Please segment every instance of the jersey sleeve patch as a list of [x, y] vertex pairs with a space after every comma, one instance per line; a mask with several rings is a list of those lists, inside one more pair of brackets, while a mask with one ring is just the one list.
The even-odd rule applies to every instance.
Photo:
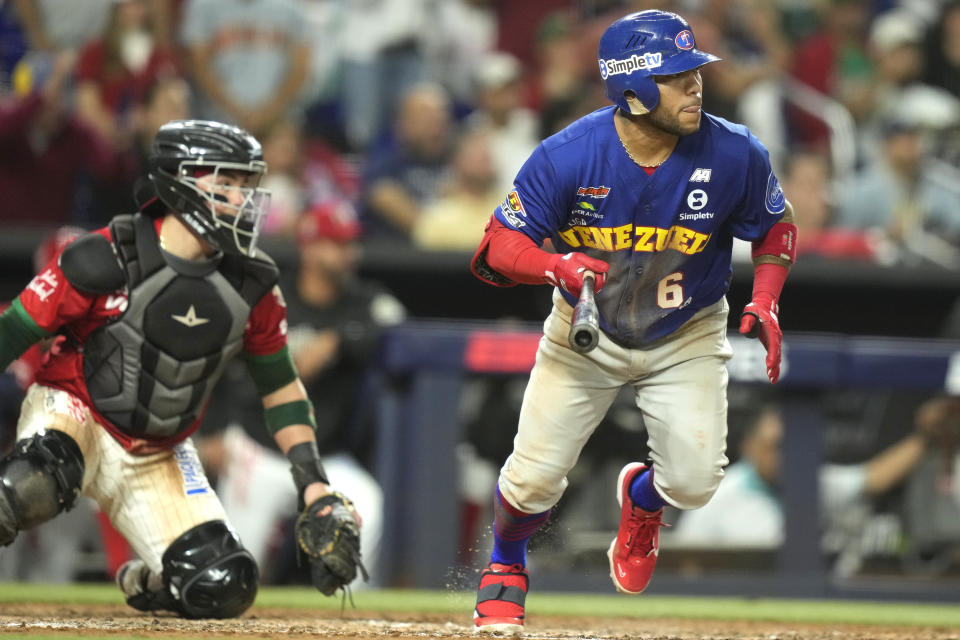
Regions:
[[785, 196], [777, 178], [772, 170], [768, 177], [765, 198], [765, 207], [768, 212], [775, 215], [783, 213], [785, 208]]
[[527, 217], [527, 215], [517, 190], [513, 190], [507, 196], [505, 200], [500, 206], [501, 212], [508, 223], [515, 228], [519, 228], [526, 225], [525, 221], [521, 220], [519, 216]]

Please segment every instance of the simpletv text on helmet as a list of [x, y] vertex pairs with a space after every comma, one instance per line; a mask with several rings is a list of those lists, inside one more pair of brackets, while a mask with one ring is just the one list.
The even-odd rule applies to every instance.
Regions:
[[601, 77], [605, 78], [613, 75], [626, 74], [628, 75], [637, 70], [655, 68], [662, 66], [662, 53], [651, 53], [647, 52], [640, 56], [636, 54], [627, 59], [623, 60], [612, 59], [608, 60], [600, 60]]

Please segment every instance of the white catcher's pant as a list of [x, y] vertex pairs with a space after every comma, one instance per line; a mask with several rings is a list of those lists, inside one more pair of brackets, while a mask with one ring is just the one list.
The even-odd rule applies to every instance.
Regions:
[[631, 384], [647, 430], [656, 488], [667, 502], [681, 509], [695, 509], [706, 503], [718, 487], [726, 464], [727, 406], [726, 396], [728, 377], [725, 363], [733, 354], [726, 336], [728, 308], [725, 298], [699, 312], [679, 330], [644, 349], [621, 348], [602, 333], [597, 348], [583, 356], [569, 348], [568, 337], [572, 308], [555, 292], [553, 310], [546, 320], [523, 403], [513, 450], [501, 470], [498, 483], [501, 493], [515, 507], [526, 513], [540, 513], [556, 505], [568, 483], [566, 476], [578, 460], [580, 452], [624, 385]]
[[209, 485], [192, 442], [188, 439], [170, 450], [146, 456], [137, 456], [129, 453], [101, 426], [92, 418], [85, 404], [73, 395], [50, 387], [34, 384], [27, 390], [18, 425], [18, 439], [28, 438], [45, 429], [59, 430], [71, 436], [77, 443], [83, 454], [85, 466], [81, 493], [95, 500], [140, 558], [155, 572], [162, 572], [161, 558], [168, 546], [184, 532], [206, 521], [227, 519], [221, 503]]

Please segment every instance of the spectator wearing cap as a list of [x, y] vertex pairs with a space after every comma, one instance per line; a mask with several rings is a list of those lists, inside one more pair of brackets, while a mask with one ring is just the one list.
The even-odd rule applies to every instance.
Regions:
[[875, 161], [850, 177], [837, 191], [838, 201], [836, 225], [841, 228], [864, 230], [874, 234], [879, 243], [876, 258], [885, 263], [906, 264], [933, 263], [950, 268], [960, 268], [960, 219], [955, 214], [960, 208], [960, 193], [956, 185], [939, 179], [937, 172], [927, 170], [928, 164], [920, 125], [905, 114], [884, 120], [880, 128], [881, 138], [880, 151]]
[[903, 101], [905, 93], [920, 81], [923, 70], [923, 53], [922, 49], [923, 29], [921, 22], [912, 12], [904, 9], [892, 9], [877, 16], [871, 24], [868, 41], [868, 52], [876, 71], [875, 81], [871, 87], [872, 103], [859, 130], [862, 155], [869, 157], [876, 154], [881, 134], [880, 129], [884, 122], [897, 114]]
[[523, 69], [518, 59], [510, 54], [498, 51], [485, 57], [476, 72], [476, 95], [477, 109], [467, 118], [467, 128], [484, 130], [488, 137], [497, 174], [496, 188], [504, 194], [510, 191], [515, 177], [523, 163], [539, 142], [538, 131], [539, 124], [537, 115], [524, 105]]
[[[299, 264], [292, 273], [282, 274], [281, 285], [287, 310], [289, 349], [316, 413], [318, 447], [331, 482], [350, 483], [352, 499], [362, 519], [361, 551], [373, 585], [377, 583], [377, 559], [382, 529], [383, 493], [370, 471], [372, 448], [376, 436], [369, 397], [365, 395], [368, 371], [384, 328], [400, 323], [406, 315], [402, 305], [379, 284], [359, 279], [356, 274], [360, 226], [353, 206], [346, 200], [317, 201], [301, 216], [294, 233], [299, 252]], [[271, 532], [295, 511], [296, 493], [276, 490], [291, 484], [270, 479], [289, 477], [289, 462], [267, 441], [256, 442], [254, 438], [266, 432], [255, 391], [247, 377], [228, 370], [216, 389], [207, 417], [208, 429], [221, 431], [205, 436], [198, 449], [205, 465], [217, 479], [217, 492], [246, 547], [256, 556], [267, 583], [304, 582], [308, 576], [297, 573], [295, 550], [270, 547]]]

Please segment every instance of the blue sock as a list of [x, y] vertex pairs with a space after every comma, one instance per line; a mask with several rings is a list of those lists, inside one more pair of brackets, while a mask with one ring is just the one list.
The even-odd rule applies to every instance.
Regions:
[[526, 557], [527, 545], [534, 532], [547, 521], [550, 511], [533, 514], [528, 514], [520, 511], [505, 501], [497, 487], [494, 500], [494, 511], [495, 515], [493, 527], [494, 545], [491, 555], [491, 562], [510, 565], [515, 564], [526, 566]]
[[654, 512], [658, 510], [667, 504], [660, 495], [653, 484], [653, 472], [652, 467], [637, 475], [631, 483], [629, 494], [631, 499], [635, 505], [646, 511]]

